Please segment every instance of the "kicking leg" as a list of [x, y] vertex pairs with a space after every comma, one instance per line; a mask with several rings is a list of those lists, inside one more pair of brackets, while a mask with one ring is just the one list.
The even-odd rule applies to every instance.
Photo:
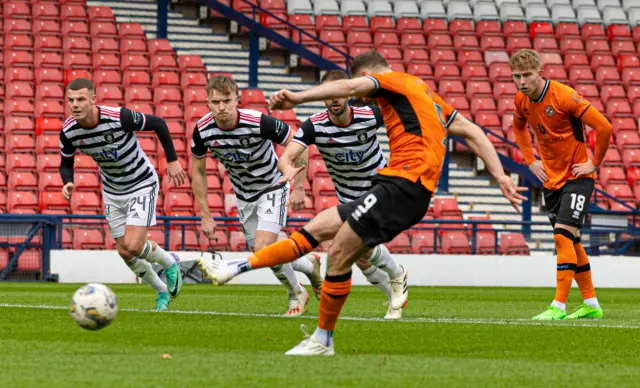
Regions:
[[[298, 316], [303, 314], [306, 310], [306, 306], [309, 299], [309, 295], [299, 282], [295, 274], [291, 263], [284, 263], [270, 267], [274, 274], [283, 285], [287, 291], [288, 295], [288, 311], [284, 314], [287, 316]], [[261, 221], [259, 228], [263, 230], [257, 230], [256, 234], [254, 250], [259, 250], [272, 244], [277, 241], [279, 235], [272, 231], [281, 228], [279, 224], [266, 221]]]
[[216, 285], [226, 283], [239, 274], [248, 271], [292, 262], [309, 253], [322, 242], [333, 239], [336, 232], [330, 228], [336, 223], [340, 223], [340, 218], [336, 206], [325, 210], [315, 217], [299, 231], [293, 233], [288, 239], [276, 242], [262, 249], [258, 250], [247, 259], [229, 261], [219, 260], [199, 260], [199, 266], [202, 273]]

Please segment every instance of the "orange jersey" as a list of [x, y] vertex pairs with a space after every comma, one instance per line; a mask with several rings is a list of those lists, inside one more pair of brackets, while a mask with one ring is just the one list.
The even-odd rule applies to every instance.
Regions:
[[[549, 181], [544, 183], [544, 187], [550, 190], [556, 190], [562, 187], [568, 180], [576, 179], [572, 173], [572, 165], [589, 161], [585, 139], [584, 127], [581, 118], [592, 105], [572, 88], [555, 81], [547, 80], [542, 93], [538, 99], [534, 100], [518, 92], [514, 101], [514, 129], [518, 139], [519, 132], [526, 131], [526, 122], [532, 127], [538, 140], [538, 150]], [[526, 150], [521, 140], [517, 142], [523, 152], [527, 166], [535, 160], [531, 149]], [[584, 177], [596, 178], [595, 172]]]
[[380, 175], [401, 177], [414, 182], [420, 181], [423, 186], [434, 193], [438, 182], [446, 149], [447, 127], [453, 120], [457, 112], [430, 89], [428, 85], [419, 78], [405, 73], [391, 72], [367, 76], [376, 83], [376, 90], [369, 96], [375, 99], [381, 110], [386, 128], [390, 149], [390, 158], [388, 166], [378, 171]]

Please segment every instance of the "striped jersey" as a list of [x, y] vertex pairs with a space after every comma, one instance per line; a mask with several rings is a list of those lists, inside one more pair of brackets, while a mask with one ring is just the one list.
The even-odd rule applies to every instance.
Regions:
[[99, 167], [102, 175], [103, 191], [108, 195], [117, 196], [128, 195], [158, 184], [158, 178], [155, 169], [140, 146], [134, 132], [144, 130], [146, 122], [145, 115], [125, 108], [98, 106], [99, 112], [99, 122], [94, 128], [84, 128], [71, 116], [64, 121], [60, 135], [60, 145], [62, 157], [73, 157], [78, 149], [94, 159]]
[[282, 186], [277, 183], [283, 177], [277, 167], [278, 159], [272, 143], [285, 144], [290, 135], [290, 128], [287, 124], [254, 110], [246, 109], [238, 109], [236, 126], [231, 129], [223, 129], [218, 127], [212, 113], [206, 115], [198, 121], [194, 130], [191, 147], [193, 156], [197, 158], [202, 158], [206, 156], [207, 150], [211, 151], [213, 157], [223, 164], [228, 174], [236, 195], [238, 199], [249, 202], [255, 201], [263, 194], [277, 189]]
[[383, 125], [383, 119], [378, 107], [351, 107], [351, 121], [346, 127], [338, 126], [331, 121], [327, 110], [310, 117], [297, 132], [293, 140], [305, 147], [315, 144], [324, 161], [336, 189], [339, 200], [343, 203], [352, 201], [366, 193], [372, 186], [372, 179], [377, 173], [377, 169], [384, 168], [387, 163], [378, 141], [376, 133], [377, 129]]

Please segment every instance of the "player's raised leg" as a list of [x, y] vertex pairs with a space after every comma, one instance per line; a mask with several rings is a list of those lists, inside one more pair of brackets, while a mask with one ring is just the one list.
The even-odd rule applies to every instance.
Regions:
[[292, 262], [309, 253], [322, 242], [333, 239], [336, 231], [331, 228], [342, 223], [336, 206], [325, 210], [315, 217], [300, 230], [291, 234], [288, 239], [279, 241], [255, 252], [246, 259], [229, 261], [217, 259], [200, 261], [200, 269], [205, 277], [212, 281], [214, 285], [225, 284], [241, 273], [261, 268], [272, 267], [276, 265]]
[[588, 257], [581, 243], [580, 237], [579, 236], [574, 239], [574, 246], [577, 256], [577, 266], [574, 278], [577, 283], [583, 299], [583, 304], [578, 310], [573, 313], [568, 315], [565, 319], [578, 319], [589, 318], [598, 319], [603, 317], [603, 310], [598, 302], [591, 275], [591, 269]]

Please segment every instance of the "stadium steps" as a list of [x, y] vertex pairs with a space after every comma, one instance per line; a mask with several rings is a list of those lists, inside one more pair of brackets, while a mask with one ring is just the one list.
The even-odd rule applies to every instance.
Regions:
[[[466, 220], [471, 216], [484, 216], [489, 215], [492, 220], [501, 221], [520, 221], [522, 218], [505, 198], [497, 185], [492, 185], [489, 177], [477, 176], [474, 169], [458, 167], [455, 163], [450, 163], [449, 193], [455, 197], [460, 208], [463, 212], [463, 216]], [[527, 241], [532, 253], [551, 253], [554, 248], [552, 229], [550, 225], [537, 225], [532, 227], [532, 237]], [[532, 209], [532, 222], [548, 222], [548, 218], [545, 213], [541, 212], [538, 204], [534, 203]], [[495, 225], [494, 228], [498, 230], [506, 230], [521, 231], [521, 225]]]
[[[229, 35], [213, 33], [210, 27], [199, 24], [198, 20], [186, 17], [180, 13], [170, 11], [168, 15], [168, 38], [178, 55], [200, 55], [209, 72], [223, 72], [232, 73], [240, 88], [247, 88], [249, 76], [248, 70], [249, 62], [249, 51], [244, 49], [241, 44], [231, 41]], [[141, 23], [148, 39], [156, 39], [156, 24], [157, 6], [154, 0], [139, 0], [132, 2], [126, 2], [107, 0], [100, 1], [88, 1], [86, 5], [95, 6], [110, 6], [118, 23], [129, 22]], [[258, 88], [263, 90], [267, 98], [273, 93], [285, 87], [293, 91], [300, 91], [308, 88], [314, 84], [302, 82], [301, 78], [294, 74], [288, 74], [288, 69], [283, 66], [273, 66], [269, 60], [259, 59], [259, 67]], [[325, 109], [323, 103], [316, 103], [294, 108], [299, 120], [304, 121], [311, 115]]]

